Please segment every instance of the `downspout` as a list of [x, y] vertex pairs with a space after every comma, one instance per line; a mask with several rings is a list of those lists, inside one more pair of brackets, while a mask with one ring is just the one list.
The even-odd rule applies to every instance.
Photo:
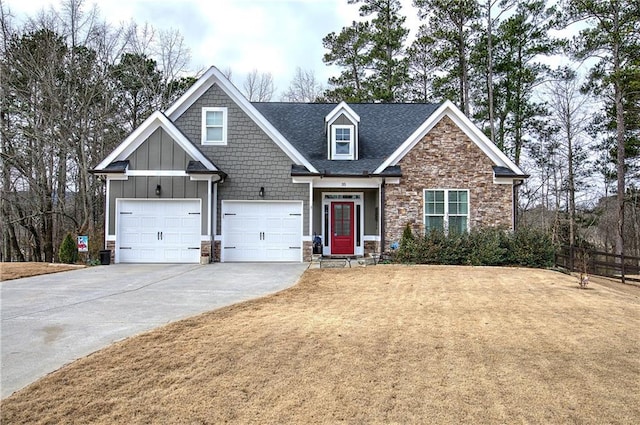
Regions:
[[380, 250], [380, 259], [382, 259], [384, 251], [385, 245], [385, 180], [383, 177], [380, 189], [380, 215], [379, 213], [380, 219], [380, 245], [381, 243]]
[[515, 201], [516, 201], [517, 198], [516, 193], [518, 189], [518, 187], [522, 185], [523, 183], [523, 179], [513, 183], [512, 198], [512, 228], [515, 233], [516, 229], [516, 228], [518, 220], [518, 207]]

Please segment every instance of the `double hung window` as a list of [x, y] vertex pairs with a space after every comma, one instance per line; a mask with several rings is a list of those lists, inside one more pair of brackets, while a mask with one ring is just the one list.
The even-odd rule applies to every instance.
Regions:
[[424, 218], [425, 232], [433, 230], [441, 230], [447, 232], [464, 232], [468, 231], [469, 221], [469, 195], [468, 190], [455, 190], [446, 189], [442, 190], [424, 190], [424, 210], [425, 214]]
[[227, 108], [213, 107], [203, 108], [202, 117], [202, 145], [226, 145], [227, 141]]
[[347, 125], [333, 125], [332, 130], [332, 147], [333, 159], [354, 159], [354, 131], [353, 126]]

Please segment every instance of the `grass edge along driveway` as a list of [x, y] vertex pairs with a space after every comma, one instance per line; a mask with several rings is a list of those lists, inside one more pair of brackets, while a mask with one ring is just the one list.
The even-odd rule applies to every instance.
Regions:
[[592, 283], [589, 290], [578, 289], [575, 277], [544, 270], [505, 268], [388, 265], [365, 268], [307, 270], [297, 286], [271, 296], [210, 312], [125, 340], [63, 368], [2, 401], [1, 423], [317, 423], [461, 423], [640, 423], [640, 290]]

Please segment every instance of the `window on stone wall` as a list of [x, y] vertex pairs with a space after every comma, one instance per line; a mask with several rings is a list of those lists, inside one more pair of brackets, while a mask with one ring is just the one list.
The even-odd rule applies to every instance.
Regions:
[[446, 232], [464, 232], [468, 231], [469, 225], [469, 195], [468, 190], [453, 190], [449, 189], [435, 190], [428, 189], [424, 191], [424, 217], [425, 233], [435, 229], [442, 230]]
[[208, 107], [202, 109], [202, 144], [215, 145], [227, 145], [227, 108], [217, 107]]

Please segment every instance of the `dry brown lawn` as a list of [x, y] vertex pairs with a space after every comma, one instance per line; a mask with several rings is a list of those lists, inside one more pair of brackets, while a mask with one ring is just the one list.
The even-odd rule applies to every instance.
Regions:
[[640, 424], [640, 288], [608, 282], [605, 286], [593, 279], [588, 290], [578, 289], [577, 278], [549, 271], [524, 269], [433, 266], [378, 266], [369, 268], [308, 270], [297, 286], [275, 295], [211, 312], [120, 342], [59, 370], [2, 401], [1, 423], [207, 424], [212, 423], [517, 423]]
[[79, 265], [57, 264], [38, 262], [0, 262], [0, 281], [3, 281], [33, 276], [73, 270], [85, 266]]

